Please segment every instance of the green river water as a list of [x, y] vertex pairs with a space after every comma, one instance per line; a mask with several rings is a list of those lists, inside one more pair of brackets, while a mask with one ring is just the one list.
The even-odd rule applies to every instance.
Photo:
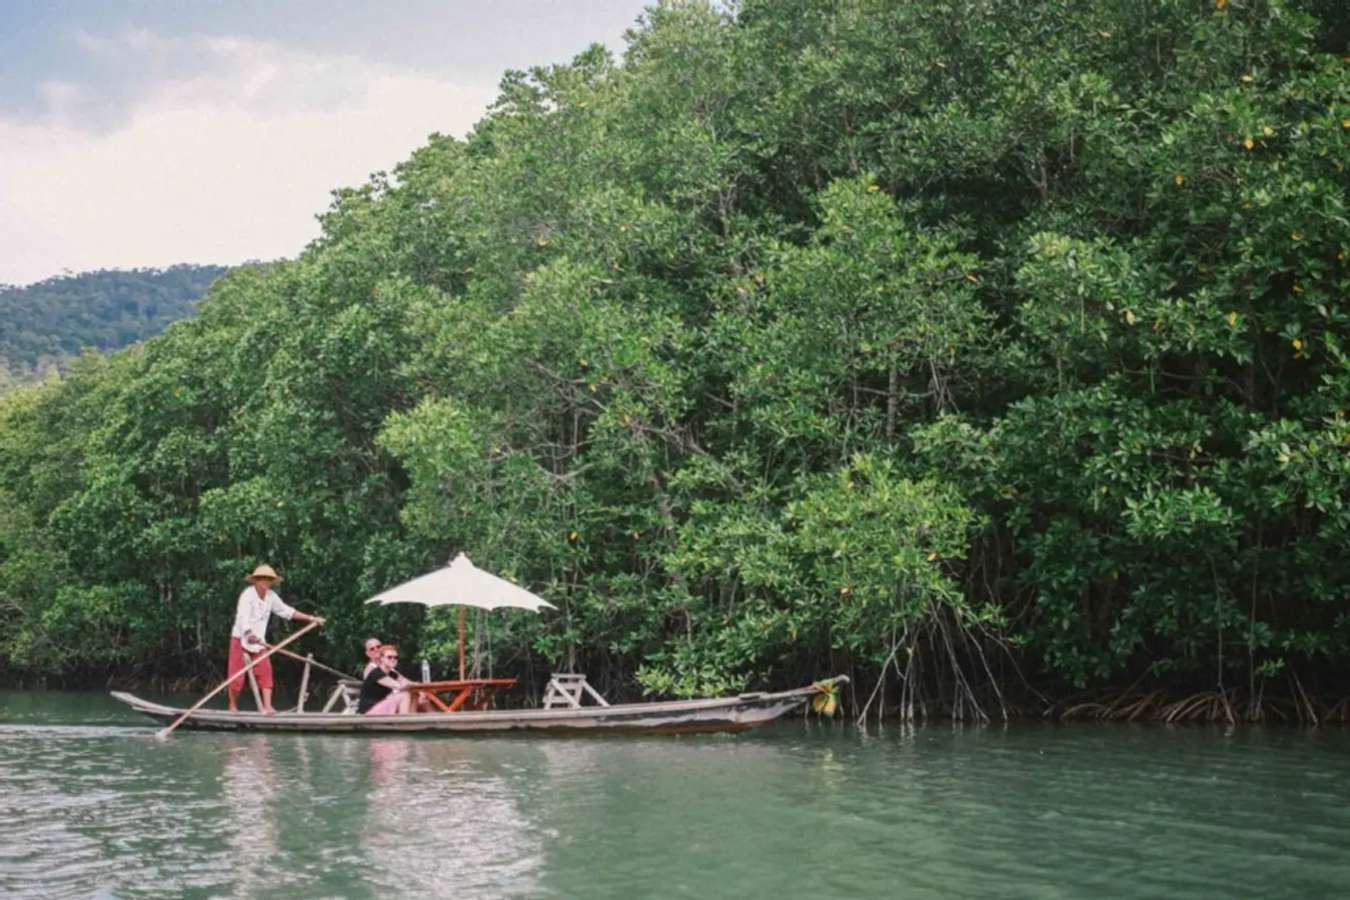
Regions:
[[1350, 894], [1350, 731], [1340, 730], [1019, 724], [983, 728], [939, 726], [871, 731], [795, 718], [743, 735], [581, 739], [223, 735], [181, 731], [163, 743], [152, 738], [154, 726], [99, 694], [66, 692], [0, 693], [0, 896], [107, 897], [175, 896], [304, 897], [981, 897], [1330, 897]]

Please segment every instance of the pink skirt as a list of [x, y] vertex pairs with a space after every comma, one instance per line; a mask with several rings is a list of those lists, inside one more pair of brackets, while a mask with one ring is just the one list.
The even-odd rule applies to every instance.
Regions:
[[399, 703], [401, 698], [405, 692], [400, 690], [394, 690], [389, 695], [366, 711], [365, 715], [380, 715], [393, 714], [397, 713]]

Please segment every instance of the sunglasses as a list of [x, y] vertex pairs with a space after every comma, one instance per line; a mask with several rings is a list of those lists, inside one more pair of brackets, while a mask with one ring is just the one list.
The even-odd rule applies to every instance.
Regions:
[[399, 657], [396, 655], [385, 655], [383, 658], [390, 661], [397, 660]]
[[365, 652], [370, 652], [375, 651], [379, 649], [379, 645], [369, 645], [365, 647]]

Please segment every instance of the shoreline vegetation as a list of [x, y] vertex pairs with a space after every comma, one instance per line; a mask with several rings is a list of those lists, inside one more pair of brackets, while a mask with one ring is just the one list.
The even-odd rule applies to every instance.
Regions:
[[352, 665], [365, 634], [399, 642], [408, 657], [449, 658], [457, 641], [453, 617], [417, 609], [363, 607], [361, 600], [461, 552], [550, 599], [556, 614], [472, 616], [476, 664], [534, 686], [552, 670], [583, 671], [612, 698], [716, 696], [850, 674], [850, 715], [973, 722], [1013, 715], [1160, 721], [1346, 721], [1350, 662], [1350, 49], [1345, 16], [1331, 0], [1243, 0], [1010, 4], [981, 0], [744, 0], [723, 9], [692, 1], [656, 4], [635, 24], [622, 60], [595, 46], [568, 63], [508, 73], [488, 114], [464, 140], [436, 135], [391, 171], [334, 194], [318, 239], [296, 259], [231, 271], [213, 285], [192, 318], [129, 350], [77, 360], [61, 382], [12, 390], [0, 407], [0, 680], [170, 679], [219, 672], [240, 578], [262, 559], [282, 569], [286, 599], [329, 620], [310, 650], [337, 666]]
[[[936, 699], [908, 710], [880, 703], [868, 707], [865, 692], [853, 691], [848, 703], [843, 706], [843, 719], [865, 725], [870, 722], [932, 723], [950, 721], [976, 725], [1023, 721], [1086, 721], [1127, 723], [1320, 726], [1350, 725], [1350, 695], [1324, 697], [1307, 693], [1295, 680], [1286, 685], [1273, 687], [1253, 698], [1240, 689], [1181, 692], [1164, 689], [1106, 688], [1066, 694], [1053, 701], [1039, 691], [982, 712], [983, 706], [957, 716]], [[196, 695], [210, 689], [220, 679], [213, 675], [130, 677], [115, 674], [101, 679], [73, 679], [31, 676], [0, 683], [0, 690], [147, 690], [170, 695]], [[535, 707], [541, 699], [543, 684], [524, 687], [529, 693], [503, 697], [502, 708]], [[285, 693], [287, 685], [283, 683], [280, 706], [292, 706], [295, 698]], [[316, 678], [310, 690], [328, 691], [332, 685]]]

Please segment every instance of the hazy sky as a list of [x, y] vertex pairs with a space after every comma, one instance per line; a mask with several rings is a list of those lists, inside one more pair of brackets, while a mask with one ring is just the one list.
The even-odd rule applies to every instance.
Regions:
[[30, 283], [69, 270], [163, 266], [179, 262], [227, 263], [294, 255], [318, 233], [314, 217], [327, 207], [331, 189], [362, 183], [371, 172], [393, 167], [435, 131], [461, 136], [484, 114], [504, 70], [569, 60], [594, 41], [622, 52], [624, 32], [640, 15], [645, 0], [80, 0], [0, 0], [0, 283]]

